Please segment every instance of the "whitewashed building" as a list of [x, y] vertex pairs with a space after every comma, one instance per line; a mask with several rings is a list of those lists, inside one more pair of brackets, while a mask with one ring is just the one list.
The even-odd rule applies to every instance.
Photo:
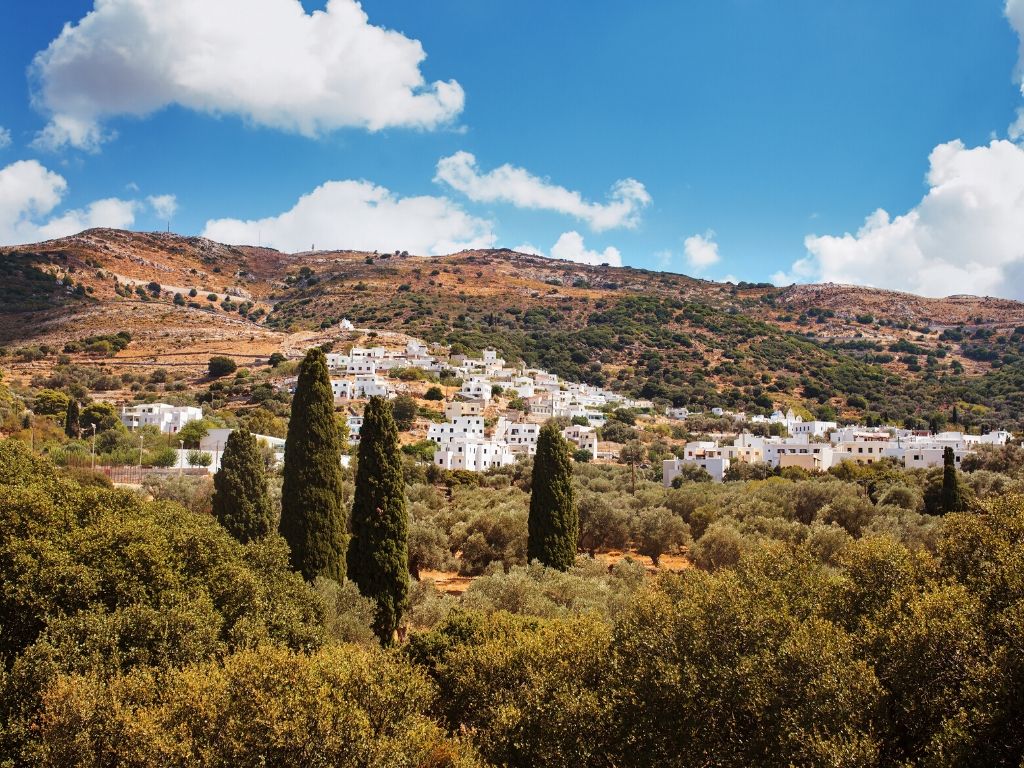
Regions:
[[838, 423], [831, 421], [794, 421], [787, 427], [790, 434], [794, 436], [805, 435], [809, 437], [826, 437], [829, 433], [838, 428]]
[[482, 416], [484, 409], [484, 402], [477, 400], [471, 400], [467, 401], [459, 400], [455, 400], [445, 403], [444, 410], [445, 417], [450, 421], [463, 416]]
[[671, 487], [673, 482], [684, 470], [688, 466], [697, 466], [702, 468], [717, 482], [722, 482], [725, 474], [728, 470], [730, 465], [730, 460], [716, 452], [712, 452], [708, 455], [702, 454], [693, 458], [679, 458], [663, 461], [663, 476], [662, 480], [664, 487]]
[[494, 439], [506, 442], [513, 454], [535, 455], [541, 426], [537, 423], [527, 422], [511, 422], [501, 417], [498, 421], [493, 435]]
[[434, 464], [448, 470], [463, 470], [477, 472], [513, 464], [516, 460], [507, 443], [483, 438], [462, 436], [445, 443], [438, 448], [434, 455]]
[[161, 433], [172, 434], [176, 433], [189, 422], [201, 419], [203, 415], [201, 408], [190, 406], [175, 406], [164, 403], [154, 403], [150, 404], [142, 404], [123, 408], [120, 415], [121, 422], [130, 429], [146, 426], [156, 426]]
[[467, 399], [484, 401], [485, 403], [490, 401], [492, 397], [492, 382], [487, 376], [471, 376], [464, 380], [461, 388], [459, 392], [460, 396]]
[[460, 438], [469, 437], [482, 439], [485, 434], [485, 424], [483, 416], [459, 416], [446, 423], [436, 424], [431, 424], [428, 429], [427, 439], [441, 445]]
[[598, 441], [596, 429], [591, 426], [571, 425], [562, 430], [562, 436], [571, 442], [579, 449], [588, 451], [592, 458], [596, 459], [598, 451]]

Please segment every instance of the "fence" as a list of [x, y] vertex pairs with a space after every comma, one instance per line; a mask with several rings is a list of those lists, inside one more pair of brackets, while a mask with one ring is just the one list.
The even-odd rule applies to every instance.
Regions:
[[205, 476], [209, 474], [208, 470], [204, 468], [163, 468], [141, 467], [137, 465], [127, 465], [125, 466], [97, 466], [96, 470], [104, 474], [115, 484], [136, 485], [141, 485], [145, 479], [153, 477], [159, 478], [164, 477], [173, 477], [182, 475], [193, 476]]

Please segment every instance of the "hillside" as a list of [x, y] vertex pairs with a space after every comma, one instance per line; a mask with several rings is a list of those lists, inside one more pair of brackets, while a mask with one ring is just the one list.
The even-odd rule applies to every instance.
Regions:
[[[569, 379], [600, 384], [665, 403], [764, 412], [781, 403], [851, 419], [888, 418], [920, 423], [955, 419], [966, 426], [1024, 427], [1024, 303], [964, 296], [934, 299], [852, 286], [818, 285], [777, 288], [763, 284], [720, 284], [667, 273], [569, 263], [502, 250], [468, 251], [440, 257], [339, 251], [286, 254], [271, 249], [227, 245], [169, 234], [90, 230], [75, 236], [39, 244], [0, 249], [0, 343], [7, 353], [3, 367], [20, 380], [48, 371], [62, 353], [78, 364], [101, 366], [107, 371], [169, 367], [198, 380], [210, 354], [229, 354], [244, 364], [261, 360], [275, 351], [293, 352], [314, 343], [353, 341], [335, 325], [345, 317], [360, 327], [403, 332], [470, 351], [493, 345], [509, 358], [545, 367]], [[129, 330], [133, 341], [120, 351], [105, 349], [99, 337]]]

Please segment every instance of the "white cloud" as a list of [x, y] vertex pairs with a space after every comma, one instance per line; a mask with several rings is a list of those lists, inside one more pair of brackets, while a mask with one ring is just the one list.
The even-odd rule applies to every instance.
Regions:
[[172, 194], [161, 194], [163, 195], [148, 196], [146, 200], [156, 216], [160, 219], [167, 220], [173, 217], [178, 208], [177, 197]]
[[10, 146], [12, 142], [11, 134], [10, 131], [2, 126], [0, 126], [0, 150], [4, 149]]
[[512, 250], [519, 253], [528, 254], [537, 256], [546, 257], [547, 255], [539, 248], [530, 243], [527, 242], [514, 247]]
[[122, 115], [141, 117], [173, 104], [215, 115], [237, 115], [257, 124], [314, 137], [345, 126], [378, 130], [390, 127], [433, 128], [453, 120], [463, 110], [464, 92], [456, 81], [426, 83], [419, 67], [426, 55], [420, 43], [397, 32], [372, 25], [357, 0], [329, 0], [325, 10], [307, 14], [297, 0], [95, 0], [94, 9], [76, 24], [69, 24], [32, 63], [33, 103], [51, 119], [36, 141], [46, 147], [72, 146], [93, 150], [112, 135], [103, 125], [105, 118]]
[[92, 202], [86, 208], [71, 210], [38, 226], [36, 230], [37, 234], [31, 239], [38, 240], [54, 239], [74, 234], [90, 228], [101, 227], [124, 229], [132, 227], [139, 204], [135, 201], [108, 198]]
[[67, 182], [62, 176], [47, 169], [35, 160], [21, 160], [0, 169], [0, 243], [9, 244], [27, 243], [69, 235], [91, 227], [109, 227], [124, 228], [133, 225], [138, 202], [111, 198], [95, 201], [81, 209], [70, 210], [56, 216], [50, 216], [67, 191]]
[[418, 254], [443, 254], [467, 248], [491, 247], [495, 240], [491, 222], [471, 216], [447, 198], [430, 196], [398, 197], [387, 189], [365, 181], [327, 181], [301, 198], [291, 209], [279, 215], [257, 220], [220, 219], [207, 222], [203, 235], [217, 241], [239, 244], [262, 243], [286, 251], [306, 250], [314, 243], [318, 249], [390, 250], [399, 249]]
[[588, 250], [585, 246], [583, 238], [577, 231], [564, 232], [552, 247], [550, 254], [551, 258], [567, 260], [584, 264], [597, 265], [606, 264], [617, 267], [622, 266], [621, 253], [614, 247], [610, 246], [601, 251]]
[[625, 179], [615, 182], [609, 194], [609, 202], [602, 204], [585, 201], [579, 192], [570, 190], [533, 175], [525, 169], [506, 164], [486, 173], [481, 173], [474, 155], [463, 150], [438, 161], [435, 181], [444, 183], [461, 192], [474, 202], [506, 202], [520, 208], [554, 211], [572, 216], [587, 223], [596, 232], [620, 227], [633, 228], [639, 223], [640, 211], [652, 201], [642, 183], [633, 179]]
[[1024, 148], [1011, 142], [995, 140], [986, 146], [968, 149], [958, 140], [934, 148], [927, 178], [930, 189], [921, 202], [908, 212], [894, 218], [881, 208], [873, 213], [856, 234], [806, 237], [807, 256], [793, 263], [790, 273], [777, 272], [772, 278], [775, 283], [814, 280], [871, 285], [934, 296], [966, 293], [1024, 299], [1024, 187]]
[[717, 263], [720, 259], [718, 245], [714, 240], [715, 234], [714, 230], [708, 230], [702, 235], [698, 234], [688, 237], [684, 240], [684, 257], [691, 268], [700, 271]]

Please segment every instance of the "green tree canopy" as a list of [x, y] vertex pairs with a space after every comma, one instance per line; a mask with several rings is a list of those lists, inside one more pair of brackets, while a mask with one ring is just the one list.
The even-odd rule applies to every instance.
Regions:
[[315, 347], [309, 351], [301, 364], [291, 411], [284, 461], [280, 531], [290, 546], [293, 566], [310, 582], [320, 575], [340, 581], [345, 575], [345, 552], [347, 541], [345, 518], [341, 497], [342, 488], [341, 453], [334, 411], [334, 402], [324, 352]]
[[579, 531], [578, 513], [572, 483], [572, 461], [569, 446], [554, 424], [548, 423], [541, 428], [534, 460], [528, 526], [527, 556], [530, 561], [535, 559], [548, 566], [563, 570], [569, 569], [575, 561]]
[[955, 461], [955, 454], [952, 447], [946, 446], [943, 452], [943, 472], [940, 505], [942, 514], [953, 512], [960, 512], [965, 510], [967, 506], [960, 484]]
[[243, 543], [268, 536], [272, 529], [272, 510], [266, 484], [264, 461], [254, 436], [245, 429], [238, 429], [229, 434], [222, 456], [220, 468], [214, 477], [214, 493], [212, 499], [212, 508], [214, 516], [234, 537]]
[[65, 414], [64, 426], [65, 434], [69, 437], [74, 438], [78, 436], [81, 427], [80, 420], [80, 407], [76, 398], [70, 398], [67, 407]]
[[352, 537], [347, 555], [349, 576], [359, 587], [362, 594], [373, 599], [377, 604], [374, 628], [381, 641], [388, 644], [399, 625], [406, 604], [409, 585], [408, 560], [408, 517], [405, 502], [401, 455], [398, 442], [398, 433], [388, 400], [373, 396], [366, 405], [360, 437], [354, 499], [351, 517]]

